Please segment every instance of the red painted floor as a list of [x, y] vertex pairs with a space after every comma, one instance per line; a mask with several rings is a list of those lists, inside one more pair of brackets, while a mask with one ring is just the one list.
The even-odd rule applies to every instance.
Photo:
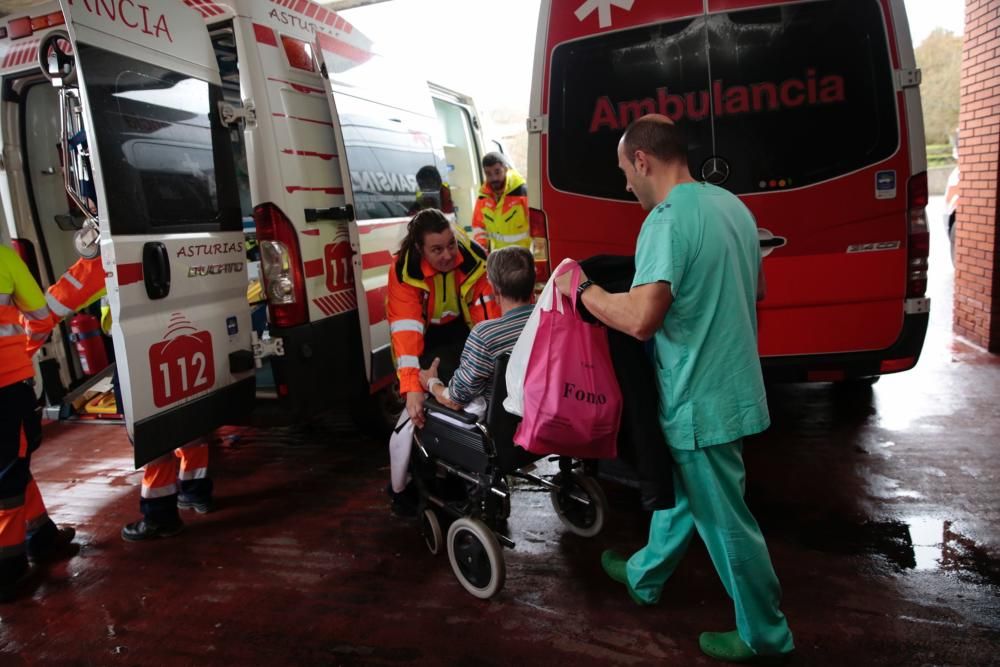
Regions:
[[[169, 540], [131, 545], [119, 539], [120, 526], [137, 518], [139, 473], [132, 470], [130, 447], [120, 426], [49, 425], [34, 467], [52, 516], [79, 529], [80, 554], [50, 569], [29, 597], [0, 607], [0, 665], [687, 665], [712, 664], [697, 649], [698, 632], [731, 628], [733, 611], [701, 545], [694, 545], [655, 608], [638, 608], [599, 568], [603, 548], [635, 549], [643, 544], [646, 522], [631, 491], [606, 484], [612, 508], [606, 531], [589, 541], [564, 532], [544, 493], [524, 490], [513, 497], [512, 534], [518, 548], [506, 551], [508, 574], [505, 590], [490, 603], [474, 599], [457, 584], [445, 557], [428, 554], [414, 524], [390, 517], [383, 491], [388, 474], [385, 445], [357, 434], [346, 416], [332, 416], [308, 429], [226, 430], [212, 451], [218, 510], [206, 516], [185, 513], [186, 532]], [[1000, 639], [1000, 359], [951, 339], [946, 257], [938, 247], [932, 328], [918, 369], [883, 379], [871, 389], [808, 385], [770, 387], [773, 428], [747, 443], [748, 499], [762, 526], [785, 594], [783, 606], [797, 640], [793, 665], [992, 665]]]

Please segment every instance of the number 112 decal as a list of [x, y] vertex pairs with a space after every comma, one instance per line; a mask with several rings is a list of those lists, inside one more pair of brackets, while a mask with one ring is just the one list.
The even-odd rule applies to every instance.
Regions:
[[164, 340], [149, 347], [149, 357], [154, 406], [164, 407], [213, 387], [215, 382], [213, 349], [211, 335], [209, 331], [197, 331], [180, 313], [174, 313]]

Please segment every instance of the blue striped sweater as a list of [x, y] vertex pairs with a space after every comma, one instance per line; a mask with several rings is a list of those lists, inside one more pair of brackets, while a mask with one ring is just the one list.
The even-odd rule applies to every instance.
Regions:
[[464, 346], [459, 365], [448, 386], [448, 392], [451, 399], [460, 404], [465, 405], [481, 394], [489, 403], [494, 368], [496, 359], [503, 354], [511, 351], [517, 339], [525, 326], [534, 306], [528, 304], [514, 308], [497, 319], [484, 321], [476, 325], [471, 331]]

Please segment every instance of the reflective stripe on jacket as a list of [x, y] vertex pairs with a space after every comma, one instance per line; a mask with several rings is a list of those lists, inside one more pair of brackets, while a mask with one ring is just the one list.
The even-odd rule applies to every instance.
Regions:
[[517, 245], [530, 249], [531, 241], [528, 214], [528, 202], [525, 180], [515, 169], [508, 167], [504, 192], [498, 200], [488, 182], [483, 183], [474, 210], [472, 223], [474, 240], [486, 249], [493, 250], [512, 245]]
[[[17, 253], [8, 247], [0, 245], [0, 388], [35, 376], [28, 345], [39, 337], [43, 343], [52, 327], [52, 319], [41, 289], [30, 273], [29, 269]], [[31, 340], [28, 336], [25, 325], [38, 325], [31, 328]]]
[[47, 291], [46, 300], [50, 309], [57, 318], [62, 319], [82, 309], [100, 299], [106, 293], [105, 275], [100, 256], [92, 258], [81, 258], [70, 267]]
[[[100, 256], [92, 258], [80, 258], [52, 285], [48, 288], [45, 299], [52, 314], [52, 321], [50, 329], [63, 319], [95, 302], [106, 294], [105, 275]], [[29, 354], [33, 354], [44, 341], [38, 342], [34, 332], [35, 326], [31, 324], [32, 343], [29, 347]]]
[[456, 233], [459, 251], [455, 268], [446, 274], [439, 273], [424, 259], [411, 254], [402, 258], [395, 256], [389, 274], [386, 311], [390, 329], [391, 346], [402, 393], [421, 391], [419, 379], [420, 357], [424, 350], [424, 334], [426, 327], [447, 324], [461, 316], [470, 328], [479, 322], [500, 316], [499, 305], [495, 300], [485, 272], [485, 250]]

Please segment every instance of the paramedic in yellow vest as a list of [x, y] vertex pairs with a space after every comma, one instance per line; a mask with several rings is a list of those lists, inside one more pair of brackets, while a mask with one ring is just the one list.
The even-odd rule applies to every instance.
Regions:
[[[206, 441], [197, 440], [145, 465], [140, 495], [140, 509], [144, 518], [123, 527], [121, 535], [127, 542], [176, 535], [184, 527], [177, 509], [193, 509], [201, 514], [211, 510], [212, 481], [208, 476], [208, 445]], [[58, 281], [49, 288], [46, 298], [52, 314], [52, 326], [77, 311], [95, 302], [106, 294], [105, 275], [100, 255], [89, 258], [81, 258], [62, 275]], [[111, 320], [109, 307], [102, 305], [101, 328], [107, 334], [110, 330]], [[121, 400], [116, 368], [114, 383], [117, 403]]]
[[441, 211], [431, 208], [419, 212], [408, 224], [407, 234], [389, 270], [386, 308], [392, 351], [400, 384], [400, 394], [406, 397], [406, 410], [416, 426], [422, 426], [424, 394], [419, 377], [421, 367], [428, 367], [436, 356], [441, 360], [440, 375], [449, 377], [456, 367], [469, 331], [478, 322], [499, 317], [500, 311], [486, 276], [486, 251], [456, 230]]
[[34, 370], [28, 350], [29, 344], [46, 338], [53, 322], [42, 292], [23, 260], [9, 247], [0, 245], [0, 603], [15, 599], [31, 572], [27, 559], [37, 562], [52, 561], [73, 555], [75, 529], [70, 527], [58, 528], [48, 516], [37, 485], [30, 472], [30, 458], [41, 442], [41, 418], [34, 390]]
[[473, 240], [489, 251], [508, 246], [516, 245], [530, 250], [531, 240], [529, 225], [527, 191], [524, 178], [508, 164], [504, 156], [496, 151], [484, 155], [482, 162], [485, 179], [475, 206], [472, 222]]

